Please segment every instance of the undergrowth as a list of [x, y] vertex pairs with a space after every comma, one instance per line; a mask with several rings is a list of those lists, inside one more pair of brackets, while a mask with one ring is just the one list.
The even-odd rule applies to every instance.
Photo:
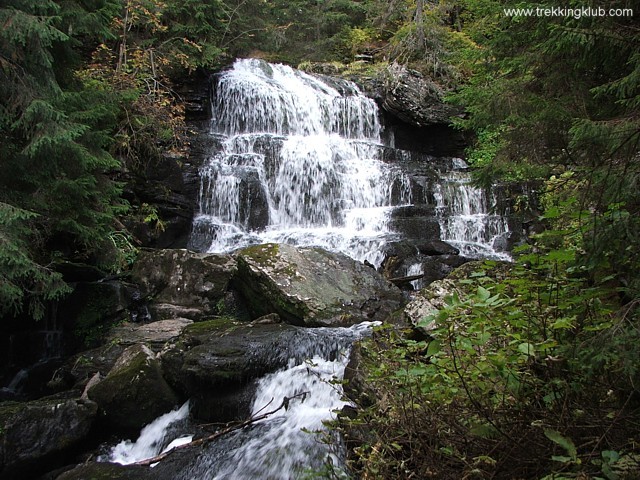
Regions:
[[483, 478], [508, 479], [542, 479], [586, 478], [614, 480], [640, 477], [638, 362], [639, 338], [637, 301], [624, 302], [611, 278], [603, 277], [596, 282], [574, 269], [577, 250], [564, 246], [556, 249], [528, 248], [513, 266], [495, 262], [475, 263], [476, 268], [453, 279], [458, 291], [447, 298], [445, 307], [424, 318], [417, 327], [430, 328], [428, 335], [417, 336], [416, 328], [404, 331], [383, 326], [356, 348], [358, 367], [357, 390], [362, 394], [356, 416], [340, 420], [351, 452], [350, 467], [364, 479], [460, 479]]

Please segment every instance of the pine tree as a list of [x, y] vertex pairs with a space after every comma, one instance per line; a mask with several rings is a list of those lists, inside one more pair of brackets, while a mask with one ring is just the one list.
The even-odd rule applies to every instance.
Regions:
[[[48, 0], [37, 2], [10, 0], [0, 10], [0, 97], [0, 228], [3, 241], [0, 249], [0, 314], [18, 314], [26, 307], [35, 318], [43, 316], [43, 301], [58, 298], [69, 290], [51, 266], [54, 259], [61, 256], [85, 258], [104, 244], [117, 210], [121, 208], [118, 199], [120, 187], [110, 179], [109, 173], [120, 165], [106, 150], [110, 141], [109, 130], [113, 128], [115, 116], [112, 98], [106, 98], [106, 92], [88, 90], [74, 79], [67, 47], [70, 41], [71, 23], [67, 23], [65, 33], [63, 18], [74, 19], [57, 4]], [[74, 22], [80, 34], [89, 27], [79, 27], [81, 18], [76, 10]], [[85, 12], [85, 21], [94, 12]], [[79, 6], [74, 1], [65, 4]]]

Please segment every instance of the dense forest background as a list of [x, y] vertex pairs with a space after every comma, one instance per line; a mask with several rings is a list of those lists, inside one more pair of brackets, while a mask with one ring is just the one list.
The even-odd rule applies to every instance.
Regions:
[[[507, 270], [493, 263], [458, 280], [458, 291], [438, 315], [424, 320], [436, 328], [428, 339], [388, 331], [362, 347], [363, 365], [377, 394], [353, 422], [367, 423], [372, 429], [352, 458], [364, 478], [540, 478], [620, 478], [631, 478], [638, 469], [639, 346], [638, 313], [639, 268], [640, 6], [634, 1], [566, 2], [565, 7], [603, 7], [607, 15], [507, 16], [504, 7], [528, 7], [519, 2], [491, 0], [315, 0], [3, 0], [0, 11], [0, 316], [42, 318], [47, 303], [70, 292], [57, 266], [69, 261], [93, 264], [106, 272], [120, 273], [135, 259], [136, 243], [124, 225], [127, 216], [163, 226], [153, 206], [128, 202], [122, 195], [126, 174], [144, 169], [164, 152], [184, 152], [189, 144], [181, 100], [174, 86], [194, 72], [219, 68], [238, 56], [254, 56], [295, 65], [321, 61], [339, 63], [343, 72], [374, 77], [391, 62], [405, 64], [431, 79], [444, 100], [462, 106], [468, 113], [455, 124], [476, 138], [467, 155], [479, 183], [535, 181], [541, 194], [535, 205], [526, 196], [516, 199], [517, 208], [534, 214], [544, 227], [519, 249], [517, 261]], [[541, 1], [535, 7], [558, 7], [551, 2]]]

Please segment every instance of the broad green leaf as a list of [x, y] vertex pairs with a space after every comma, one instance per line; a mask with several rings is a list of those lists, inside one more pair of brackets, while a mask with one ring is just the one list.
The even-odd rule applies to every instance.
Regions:
[[[564, 436], [559, 432], [555, 430], [551, 429], [545, 429], [544, 433], [547, 438], [552, 441], [566, 450], [566, 453], [570, 456], [569, 460], [577, 460], [577, 450], [573, 442], [570, 438]], [[567, 458], [565, 457], [557, 457], [560, 458]]]
[[535, 347], [532, 343], [524, 342], [518, 345], [518, 351], [528, 356], [534, 357], [535, 355]]
[[430, 341], [427, 348], [426, 355], [426, 356], [430, 357], [434, 355], [435, 355], [441, 351], [441, 344], [439, 340], [435, 339], [431, 341]]

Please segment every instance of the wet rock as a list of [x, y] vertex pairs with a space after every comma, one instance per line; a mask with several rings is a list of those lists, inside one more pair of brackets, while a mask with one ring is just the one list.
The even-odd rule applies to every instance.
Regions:
[[404, 302], [401, 292], [370, 268], [342, 254], [332, 253], [320, 248], [297, 248], [289, 245], [265, 244], [246, 248], [237, 253], [238, 271], [234, 283], [247, 300], [254, 317], [276, 312], [287, 323], [309, 326], [348, 326], [367, 320], [384, 320]]
[[47, 398], [24, 403], [6, 402], [0, 404], [0, 478], [28, 478], [30, 474], [40, 469], [54, 457], [72, 449], [84, 440], [89, 433], [97, 412], [97, 406], [94, 402], [74, 399], [54, 398]]
[[466, 257], [455, 254], [451, 255], [437, 255], [423, 258], [421, 262], [421, 269], [423, 273], [423, 277], [418, 285], [418, 289], [424, 287], [435, 281], [444, 279], [456, 268], [464, 264], [470, 260]]
[[236, 270], [235, 262], [229, 255], [196, 253], [185, 250], [172, 250], [157, 250], [142, 252], [132, 270], [132, 279], [139, 285], [144, 296], [150, 300], [150, 308], [156, 319], [164, 319], [182, 317], [196, 320], [219, 313], [218, 303], [224, 297], [231, 278]]
[[457, 255], [460, 253], [458, 249], [448, 243], [441, 240], [434, 239], [423, 242], [420, 242], [416, 245], [421, 254], [428, 255]]
[[453, 117], [461, 114], [461, 110], [444, 102], [445, 90], [431, 79], [416, 71], [408, 69], [401, 65], [394, 63], [388, 67], [384, 73], [383, 109], [406, 123], [416, 126], [423, 126], [437, 124], [450, 124]]
[[405, 238], [413, 243], [418, 244], [427, 241], [435, 240], [440, 238], [441, 234], [440, 225], [436, 217], [428, 214], [422, 215], [411, 210], [409, 214], [405, 216], [400, 215], [405, 212], [399, 212], [390, 220], [389, 225], [393, 230], [401, 234]]
[[139, 429], [153, 420], [160, 415], [172, 409], [179, 401], [178, 397], [163, 378], [160, 363], [153, 352], [147, 347], [143, 345], [134, 345], [124, 351], [106, 377], [100, 382], [88, 390], [88, 397], [99, 405], [103, 418], [105, 426], [112, 430], [125, 432]]
[[291, 346], [299, 336], [296, 328], [288, 324], [262, 323], [246, 324], [230, 318], [221, 318], [208, 321], [195, 323], [186, 328], [179, 342], [173, 347], [164, 352], [161, 357], [166, 378], [172, 386], [193, 400], [192, 413], [201, 419], [209, 421], [223, 421], [240, 418], [248, 415], [253, 388], [252, 381], [267, 373], [275, 371], [286, 366], [291, 354]]
[[168, 479], [169, 477], [156, 475], [156, 472], [148, 467], [133, 465], [122, 465], [110, 463], [90, 463], [77, 466], [56, 477], [56, 480], [125, 480]]

